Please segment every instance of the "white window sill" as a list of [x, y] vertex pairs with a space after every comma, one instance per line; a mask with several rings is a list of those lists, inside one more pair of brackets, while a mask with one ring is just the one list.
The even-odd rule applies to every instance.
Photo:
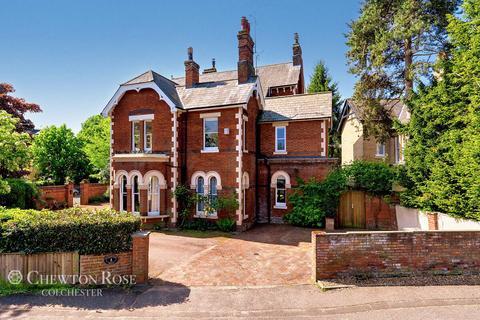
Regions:
[[385, 155], [380, 154], [376, 154], [375, 157], [380, 158], [385, 158]]
[[279, 209], [286, 210], [287, 208], [287, 206], [286, 205], [282, 205], [276, 204], [274, 207], [274, 209]]
[[276, 151], [272, 154], [277, 155], [283, 155], [287, 154], [287, 151]]
[[243, 153], [248, 153], [248, 150], [243, 150]]
[[201, 153], [218, 153], [219, 151], [219, 149], [217, 148], [213, 148], [215, 149], [203, 149], [202, 148]]
[[211, 219], [218, 219], [218, 216], [216, 215], [206, 216], [202, 213], [197, 213], [192, 217], [196, 218]]

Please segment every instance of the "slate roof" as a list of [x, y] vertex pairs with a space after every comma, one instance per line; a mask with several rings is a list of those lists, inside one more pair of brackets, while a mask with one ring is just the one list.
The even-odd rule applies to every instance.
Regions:
[[[260, 79], [260, 81], [264, 95], [267, 96], [269, 87], [274, 87], [290, 85], [294, 85], [298, 83], [301, 70], [301, 66], [294, 66], [292, 62], [283, 63], [261, 66], [256, 68], [256, 74]], [[217, 72], [204, 74], [200, 74], [200, 83], [233, 80], [237, 80], [237, 70]], [[176, 77], [171, 80], [181, 86], [185, 85], [185, 77]]]
[[331, 117], [332, 113], [332, 92], [324, 92], [326, 93], [302, 94], [286, 96], [266, 98], [265, 101], [265, 105], [259, 121], [262, 122], [289, 121], [293, 120], [316, 119]]
[[122, 84], [122, 86], [127, 85], [137, 84], [149, 82], [154, 81], [157, 85], [170, 99], [176, 106], [182, 107], [182, 102], [180, 98], [176, 89], [176, 83], [151, 70], [146, 72]]
[[[407, 106], [399, 99], [391, 99], [389, 100], [385, 100], [381, 101], [384, 108], [390, 112], [392, 119], [398, 119], [402, 123], [407, 123], [410, 119], [410, 113]], [[342, 117], [338, 125], [337, 130], [341, 130], [344, 120], [349, 115], [345, 113], [350, 109], [356, 116], [361, 122], [363, 118], [362, 112], [355, 103], [353, 99], [350, 98], [345, 100], [344, 106], [344, 110], [342, 112]]]
[[[386, 110], [390, 111], [392, 118], [397, 119], [401, 121], [408, 121], [410, 117], [408, 109], [404, 103], [399, 99], [393, 99], [389, 100], [385, 100], [380, 102]], [[353, 100], [354, 99], [346, 99], [346, 103], [352, 110], [359, 119], [362, 120], [362, 113], [357, 106]]]
[[[292, 62], [283, 63], [263, 66], [256, 68], [257, 75], [251, 78], [249, 82], [242, 84], [238, 84], [237, 71], [213, 72], [199, 75], [199, 83], [191, 88], [185, 88], [185, 78], [181, 77], [169, 79], [151, 70], [148, 71], [120, 85], [121, 87], [154, 82], [161, 90], [173, 103], [177, 107], [183, 109], [187, 109], [242, 104], [246, 104], [258, 78], [265, 96], [268, 92], [268, 88], [278, 86], [295, 85], [299, 81], [301, 73], [301, 66], [293, 66]], [[102, 113], [108, 113], [108, 105]]]

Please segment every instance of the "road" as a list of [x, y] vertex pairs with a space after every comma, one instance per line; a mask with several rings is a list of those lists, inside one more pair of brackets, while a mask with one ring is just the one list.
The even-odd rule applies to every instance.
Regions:
[[393, 287], [362, 287], [334, 290], [324, 292], [312, 285], [294, 285], [243, 287], [217, 287], [213, 286], [191, 287], [179, 285], [165, 284], [161, 285], [140, 287], [128, 292], [118, 289], [105, 290], [102, 297], [64, 297], [19, 296], [0, 298], [0, 319], [56, 319], [60, 318], [75, 319], [117, 318], [128, 319], [148, 318], [153, 319], [287, 319], [459, 319], [480, 319], [480, 286]]

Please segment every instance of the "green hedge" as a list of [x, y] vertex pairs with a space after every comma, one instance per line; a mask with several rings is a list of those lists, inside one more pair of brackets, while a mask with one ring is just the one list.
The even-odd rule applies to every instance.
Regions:
[[35, 201], [39, 194], [38, 188], [31, 182], [21, 178], [19, 179], [4, 179], [8, 184], [10, 188], [10, 192], [6, 194], [0, 195], [0, 206], [3, 206], [11, 208], [30, 209], [35, 208]]
[[31, 253], [48, 252], [77, 251], [81, 254], [98, 254], [122, 252], [130, 250], [132, 241], [131, 235], [140, 229], [140, 219], [128, 213], [119, 213], [108, 209], [100, 210], [93, 210], [74, 208], [56, 211], [42, 210], [43, 211], [33, 210], [7, 209], [0, 207], [0, 252], [16, 252]]

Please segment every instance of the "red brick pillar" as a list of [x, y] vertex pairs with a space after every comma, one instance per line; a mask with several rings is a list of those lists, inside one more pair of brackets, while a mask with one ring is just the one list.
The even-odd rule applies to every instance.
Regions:
[[428, 222], [428, 226], [429, 230], [438, 230], [438, 217], [437, 213], [435, 213], [429, 212], [428, 214], [427, 212]]
[[89, 183], [85, 181], [81, 181], [80, 184], [80, 204], [83, 205], [88, 205], [89, 201]]
[[137, 284], [142, 284], [148, 281], [148, 271], [149, 241], [149, 236], [150, 232], [146, 231], [141, 231], [132, 235], [133, 244], [132, 255], [132, 274], [135, 276]]
[[112, 193], [113, 204], [112, 208], [117, 211], [120, 211], [120, 198], [119, 192], [120, 194], [120, 188], [118, 187], [114, 187]]
[[74, 186], [72, 182], [70, 182], [66, 185], [65, 186], [65, 193], [66, 193], [65, 197], [67, 205], [67, 207], [73, 207], [73, 192]]
[[127, 212], [132, 212], [132, 187], [128, 185], [127, 186]]
[[140, 194], [140, 215], [143, 216], [147, 216], [147, 212], [148, 208], [147, 206], [148, 196], [148, 190], [142, 188], [139, 190]]

